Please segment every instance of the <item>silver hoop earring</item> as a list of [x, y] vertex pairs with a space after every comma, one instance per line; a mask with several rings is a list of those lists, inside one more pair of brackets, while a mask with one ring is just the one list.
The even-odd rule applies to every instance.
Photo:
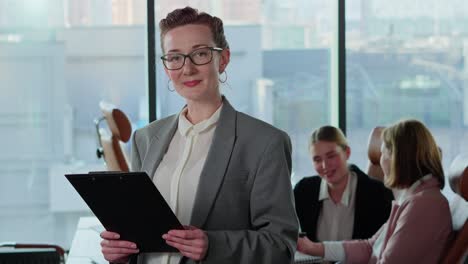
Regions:
[[[224, 71], [220, 74], [219, 82], [222, 83], [226, 83], [228, 77], [227, 74], [226, 70]], [[224, 80], [220, 78], [222, 77], [221, 76], [224, 72], [225, 76]]]
[[176, 90], [174, 89], [170, 89], [170, 84], [172, 81], [170, 78], [167, 83], [167, 88], [170, 92], [174, 92]]

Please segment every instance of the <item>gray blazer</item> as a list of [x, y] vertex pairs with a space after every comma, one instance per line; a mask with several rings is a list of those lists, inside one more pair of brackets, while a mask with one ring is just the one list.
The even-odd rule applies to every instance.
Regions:
[[[298, 223], [295, 211], [290, 179], [291, 167], [291, 142], [286, 133], [268, 124], [236, 111], [223, 96], [224, 104], [207, 158], [201, 174], [190, 224], [206, 231], [209, 241], [209, 248], [205, 259], [201, 263], [231, 263], [280, 264], [293, 263], [298, 231]], [[132, 171], [146, 171], [152, 177], [167, 150], [178, 124], [178, 115], [173, 115], [154, 122], [134, 132], [132, 153]], [[180, 263], [195, 263], [184, 257]]]

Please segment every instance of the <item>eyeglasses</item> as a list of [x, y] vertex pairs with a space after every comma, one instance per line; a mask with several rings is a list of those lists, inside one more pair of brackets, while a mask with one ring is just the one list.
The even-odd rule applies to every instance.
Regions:
[[213, 55], [213, 51], [220, 51], [224, 50], [222, 48], [214, 47], [204, 47], [200, 48], [194, 50], [188, 54], [174, 53], [167, 54], [160, 57], [166, 69], [171, 70], [176, 70], [180, 69], [185, 65], [185, 61], [187, 56], [193, 64], [198, 65], [204, 65], [210, 63], [212, 59]]

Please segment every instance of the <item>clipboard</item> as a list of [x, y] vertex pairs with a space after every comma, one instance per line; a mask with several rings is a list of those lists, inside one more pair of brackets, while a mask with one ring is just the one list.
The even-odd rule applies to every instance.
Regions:
[[177, 249], [167, 245], [162, 235], [173, 229], [184, 229], [179, 221], [157, 188], [148, 175], [144, 172], [106, 172], [91, 172], [87, 174], [65, 174], [66, 177], [86, 203], [94, 214], [105, 228], [107, 230], [119, 233], [121, 238], [119, 239], [135, 242], [141, 252], [178, 252]]

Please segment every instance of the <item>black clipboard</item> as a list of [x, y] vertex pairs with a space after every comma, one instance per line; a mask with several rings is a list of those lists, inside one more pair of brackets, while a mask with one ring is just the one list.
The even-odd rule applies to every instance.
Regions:
[[91, 172], [88, 174], [67, 174], [66, 177], [86, 203], [105, 228], [107, 230], [119, 233], [120, 239], [135, 242], [141, 252], [177, 252], [177, 249], [167, 245], [162, 235], [173, 229], [184, 229], [183, 227], [150, 178], [145, 172]]

